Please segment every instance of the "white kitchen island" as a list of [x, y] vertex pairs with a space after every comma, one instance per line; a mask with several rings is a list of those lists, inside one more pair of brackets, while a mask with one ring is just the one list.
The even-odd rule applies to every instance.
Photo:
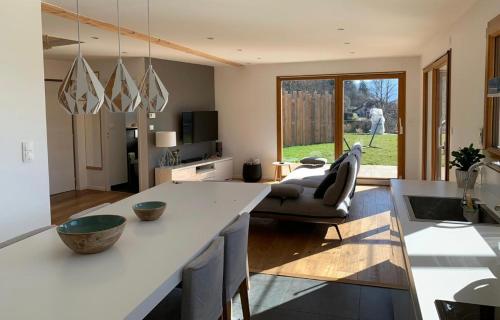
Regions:
[[[391, 180], [391, 191], [399, 224], [403, 246], [409, 274], [412, 298], [416, 308], [417, 318], [428, 320], [439, 319], [434, 303], [436, 299], [495, 306], [500, 306], [500, 225], [473, 224], [465, 222], [412, 221], [409, 212], [404, 195], [411, 195], [441, 197], [454, 197], [461, 198], [463, 189], [458, 189], [455, 183], [447, 182], [435, 182]], [[476, 186], [474, 196], [479, 199], [491, 209], [500, 202], [497, 191], [485, 186]]]
[[[215, 182], [185, 182], [179, 184], [165, 183], [100, 209], [91, 214], [117, 214], [126, 217], [127, 223], [122, 236], [114, 246], [107, 251], [92, 255], [79, 255], [74, 253], [62, 243], [54, 228], [0, 250], [0, 319], [141, 319], [181, 281], [182, 269], [189, 261], [200, 253], [224, 228], [244, 212], [250, 212], [270, 191], [270, 185]], [[167, 210], [158, 221], [140, 222], [132, 210], [132, 204], [153, 200], [167, 202]]]

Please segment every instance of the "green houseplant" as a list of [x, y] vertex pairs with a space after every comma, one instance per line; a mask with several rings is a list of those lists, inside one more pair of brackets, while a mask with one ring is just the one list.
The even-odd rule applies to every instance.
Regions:
[[[464, 188], [466, 182], [468, 169], [474, 164], [480, 162], [485, 156], [480, 153], [482, 150], [475, 148], [472, 143], [468, 147], [460, 148], [456, 151], [453, 151], [451, 154], [454, 158], [449, 164], [450, 169], [456, 167], [457, 169], [455, 170], [458, 187]], [[474, 170], [471, 174], [469, 179], [468, 188], [473, 188], [476, 181], [478, 175], [478, 171]]]

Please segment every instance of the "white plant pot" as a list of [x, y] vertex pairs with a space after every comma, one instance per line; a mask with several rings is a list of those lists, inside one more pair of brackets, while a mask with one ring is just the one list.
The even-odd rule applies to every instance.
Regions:
[[[466, 171], [456, 169], [455, 172], [456, 176], [457, 184], [459, 188], [464, 188], [464, 187], [466, 183], [467, 177], [468, 172]], [[473, 189], [477, 179], [478, 175], [478, 172], [479, 171], [475, 170], [471, 172], [468, 183], [467, 188], [469, 189]]]

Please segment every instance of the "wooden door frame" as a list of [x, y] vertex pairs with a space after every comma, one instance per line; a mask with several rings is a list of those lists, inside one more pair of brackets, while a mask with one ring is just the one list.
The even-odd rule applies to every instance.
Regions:
[[[277, 135], [277, 160], [282, 162], [283, 152], [282, 101], [281, 90], [282, 81], [289, 80], [335, 80], [335, 107], [333, 111], [334, 127], [334, 154], [337, 159], [343, 152], [344, 123], [343, 88], [343, 80], [362, 80], [385, 79], [398, 79], [398, 116], [400, 121], [398, 121], [398, 179], [405, 179], [405, 141], [406, 133], [404, 129], [406, 125], [406, 71], [394, 71], [392, 72], [352, 73], [346, 74], [303, 75], [297, 76], [277, 76], [276, 79], [276, 107]], [[366, 180], [387, 180], [378, 178], [366, 178]], [[342, 147], [338, 148], [338, 141]]]
[[[427, 141], [428, 137], [427, 122], [429, 114], [428, 95], [432, 93], [431, 106], [431, 138], [431, 170], [430, 179], [434, 181], [437, 180], [436, 158], [438, 154], [436, 141], [437, 135], [437, 129], [439, 117], [439, 102], [440, 96], [438, 92], [438, 85], [439, 69], [446, 65], [447, 67], [447, 90], [446, 94], [447, 98], [446, 105], [446, 130], [445, 181], [449, 181], [449, 169], [448, 165], [450, 158], [451, 102], [451, 70], [452, 52], [451, 49], [423, 69], [423, 102], [422, 106], [423, 110], [422, 125], [422, 167], [421, 176], [422, 180], [427, 180], [427, 162], [428, 150]], [[429, 90], [429, 73], [431, 73], [432, 81], [432, 90]]]

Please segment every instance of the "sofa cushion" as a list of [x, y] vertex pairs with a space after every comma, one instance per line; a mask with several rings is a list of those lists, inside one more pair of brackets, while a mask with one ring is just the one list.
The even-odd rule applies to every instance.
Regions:
[[284, 185], [289, 184], [298, 185], [309, 188], [313, 188], [316, 189], [321, 182], [322, 180], [322, 176], [320, 180], [319, 178], [319, 181], [316, 181], [316, 179], [293, 179], [285, 180], [280, 183], [280, 185]]
[[317, 188], [329, 172], [329, 165], [321, 166], [301, 165], [286, 176], [280, 184], [289, 183], [301, 185], [305, 187]]
[[343, 161], [347, 158], [348, 154], [349, 153], [344, 153], [331, 164], [330, 169], [331, 170], [332, 170], [337, 167], [338, 169], [338, 167], [342, 162]]
[[317, 188], [315, 192], [314, 193], [314, 198], [318, 199], [322, 199], [324, 197], [325, 193], [329, 187], [335, 183], [337, 176], [337, 170], [334, 168], [323, 180]]
[[345, 198], [350, 198], [349, 196], [353, 190], [356, 177], [356, 159], [354, 155], [349, 155], [346, 159], [340, 166], [337, 174], [337, 178], [334, 184], [328, 188], [324, 196], [323, 201], [325, 205], [335, 206], [339, 203], [345, 200]]
[[320, 165], [322, 166], [326, 164], [327, 163], [327, 159], [323, 158], [313, 157], [307, 157], [300, 160], [301, 165], [302, 164], [311, 165]]
[[309, 217], [326, 218], [342, 218], [346, 216], [348, 212], [348, 208], [350, 204], [350, 199], [346, 199], [345, 203], [341, 204], [337, 207], [328, 206], [324, 204], [322, 199], [314, 199], [313, 195], [315, 190], [314, 188], [305, 188], [299, 198], [282, 200], [277, 198], [266, 198], [252, 211], [259, 212], [289, 215]]
[[289, 184], [274, 184], [272, 185], [271, 186], [271, 191], [268, 196], [268, 197], [284, 199], [294, 199], [299, 197], [304, 190], [304, 187], [300, 186], [301, 185]]

